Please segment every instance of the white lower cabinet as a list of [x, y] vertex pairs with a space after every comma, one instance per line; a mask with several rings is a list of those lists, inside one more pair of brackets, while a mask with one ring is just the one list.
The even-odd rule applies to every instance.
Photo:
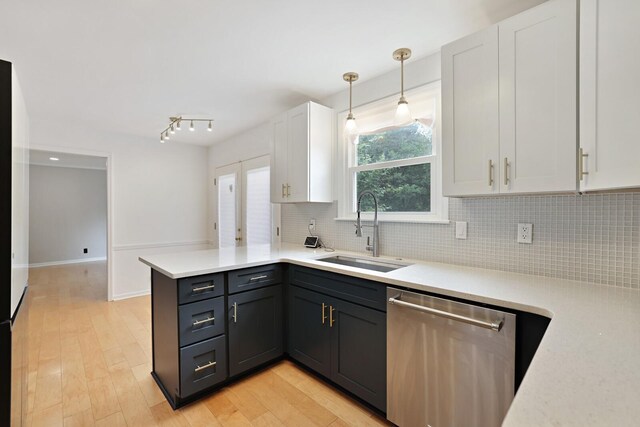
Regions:
[[576, 70], [577, 50], [577, 0], [551, 0], [501, 22], [495, 26], [442, 47], [443, 127], [443, 190], [445, 196], [489, 195], [499, 193], [576, 192], [577, 179], [576, 162], [577, 138], [576, 126], [577, 114], [577, 74]]
[[640, 44], [640, 3], [636, 0], [581, 0], [580, 37], [580, 145], [583, 155], [580, 166], [581, 172], [580, 190], [584, 191], [640, 187], [640, 143], [637, 130], [640, 119], [640, 56], [637, 51]]

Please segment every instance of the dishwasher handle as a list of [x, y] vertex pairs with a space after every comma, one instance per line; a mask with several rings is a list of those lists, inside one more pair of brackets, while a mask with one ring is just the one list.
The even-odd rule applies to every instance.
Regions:
[[407, 302], [401, 300], [401, 294], [400, 294], [388, 299], [389, 304], [395, 305], [442, 317], [459, 321], [484, 328], [496, 331], [500, 331], [504, 323], [504, 319], [500, 319], [488, 322], [444, 311]]

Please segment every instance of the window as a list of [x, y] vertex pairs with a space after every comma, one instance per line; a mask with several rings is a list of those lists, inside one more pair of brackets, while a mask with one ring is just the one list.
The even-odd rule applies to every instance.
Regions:
[[[389, 221], [429, 221], [438, 222], [447, 220], [447, 204], [441, 194], [439, 185], [440, 179], [439, 137], [437, 123], [440, 94], [439, 84], [433, 84], [406, 92], [414, 121], [403, 126], [394, 126], [392, 122], [397, 101], [397, 95], [353, 110], [360, 131], [354, 136], [342, 135], [344, 150], [344, 191], [341, 199], [340, 216], [345, 219], [354, 218], [357, 207], [357, 196], [363, 191], [373, 191], [378, 201], [379, 219]], [[374, 205], [372, 197], [364, 197], [361, 202], [361, 211], [372, 213]], [[344, 123], [345, 113], [339, 116], [340, 123]]]

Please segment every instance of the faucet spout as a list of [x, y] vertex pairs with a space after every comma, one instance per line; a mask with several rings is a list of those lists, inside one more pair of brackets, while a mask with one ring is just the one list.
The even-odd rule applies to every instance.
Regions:
[[378, 206], [377, 199], [374, 194], [370, 191], [362, 191], [358, 197], [357, 204], [357, 211], [356, 234], [358, 237], [362, 237], [361, 210], [361, 201], [364, 195], [368, 195], [372, 197], [374, 202], [374, 210], [373, 233], [373, 240], [371, 246], [367, 245], [366, 249], [371, 251], [374, 257], [379, 257], [379, 236], [378, 213]]

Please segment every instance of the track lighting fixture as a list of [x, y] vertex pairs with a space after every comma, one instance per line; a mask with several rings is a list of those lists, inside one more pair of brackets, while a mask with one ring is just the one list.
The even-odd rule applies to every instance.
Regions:
[[160, 133], [160, 142], [163, 143], [166, 141], [170, 140], [170, 135], [174, 135], [176, 131], [181, 131], [181, 125], [182, 121], [188, 121], [190, 126], [188, 127], [191, 132], [195, 131], [195, 126], [194, 122], [208, 122], [207, 131], [212, 132], [213, 130], [213, 119], [203, 118], [187, 118], [180, 116], [173, 116], [169, 118], [170, 122], [168, 126]]
[[[357, 126], [355, 120], [355, 118], [352, 113], [352, 86], [353, 82], [358, 80], [359, 76], [356, 72], [348, 72], [343, 75], [343, 79], [349, 83], [349, 113], [346, 120], [345, 127], [345, 131], [348, 137], [352, 138], [357, 132]], [[352, 142], [357, 143], [358, 139], [354, 137]]]
[[411, 57], [411, 50], [407, 48], [401, 48], [393, 51], [393, 58], [401, 63], [401, 94], [395, 116], [394, 123], [397, 125], [407, 124], [412, 120], [407, 101], [404, 95], [404, 61]]

